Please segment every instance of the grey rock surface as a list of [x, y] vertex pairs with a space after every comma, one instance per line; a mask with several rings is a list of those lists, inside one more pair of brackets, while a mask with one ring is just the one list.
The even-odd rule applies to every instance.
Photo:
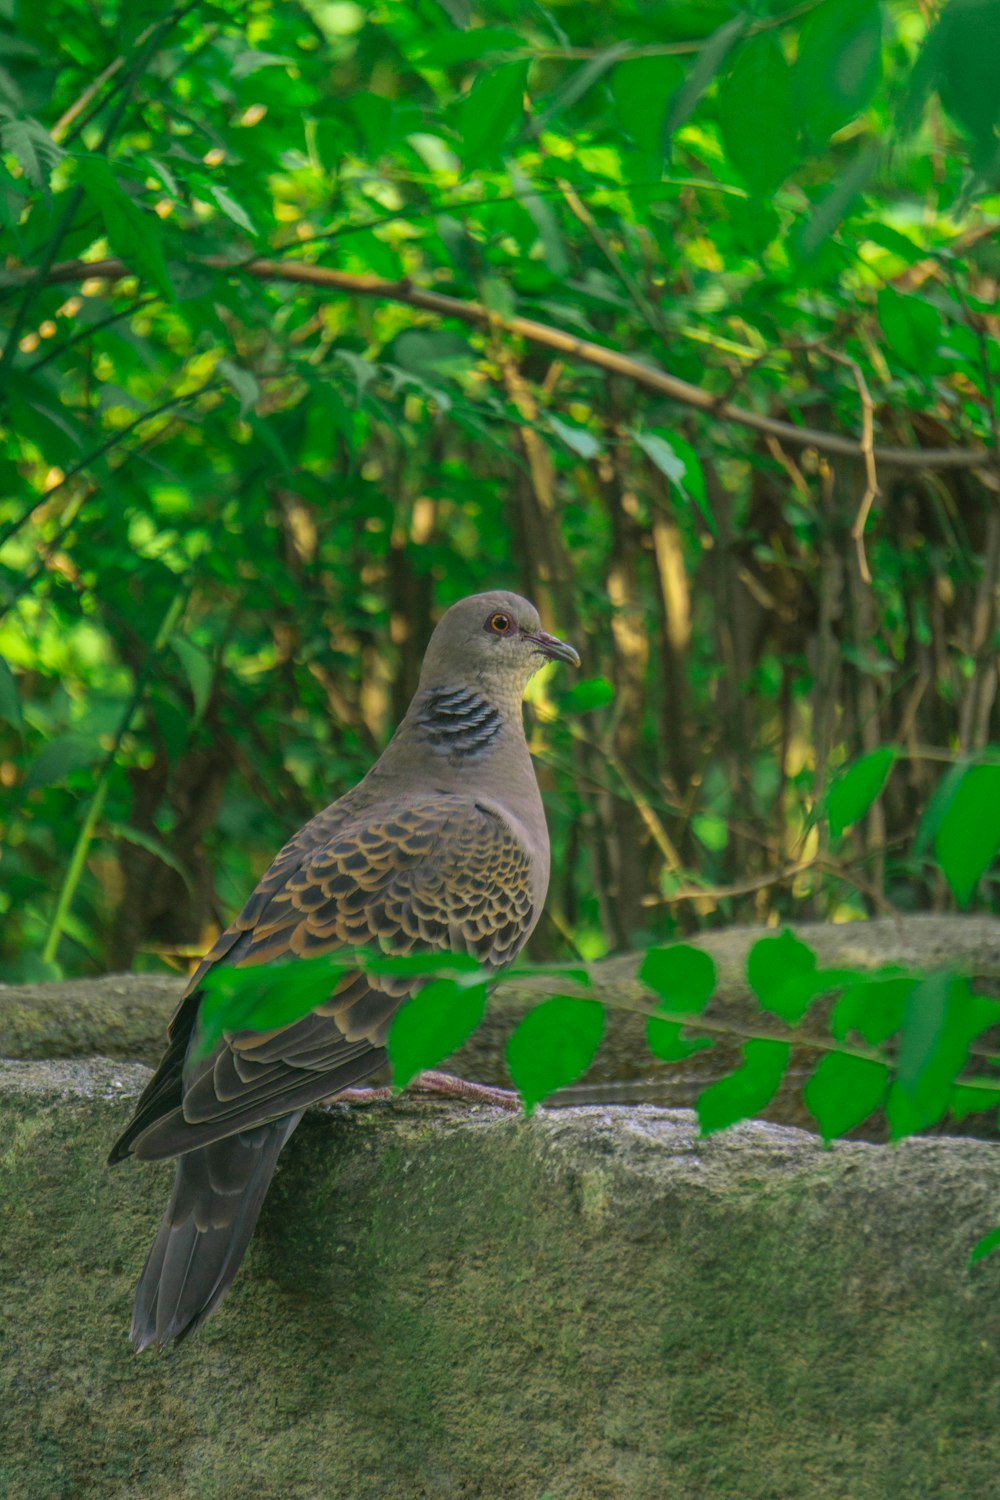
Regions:
[[431, 1101], [311, 1112], [285, 1154], [245, 1265], [225, 1306], [195, 1339], [163, 1354], [132, 1355], [126, 1338], [132, 1286], [160, 1210], [171, 1168], [102, 1165], [146, 1070], [114, 1061], [21, 1061], [0, 1066], [0, 1304], [2, 1311], [0, 1494], [7, 1500], [246, 1500], [841, 1500], [977, 1500], [996, 1493], [1000, 1454], [1000, 1255], [968, 1268], [969, 1246], [1000, 1220], [1000, 1150], [986, 1141], [923, 1138], [892, 1148], [850, 1143], [825, 1151], [806, 1133], [757, 1121], [700, 1141], [689, 1112], [650, 1107], [540, 1112], [530, 1120]]

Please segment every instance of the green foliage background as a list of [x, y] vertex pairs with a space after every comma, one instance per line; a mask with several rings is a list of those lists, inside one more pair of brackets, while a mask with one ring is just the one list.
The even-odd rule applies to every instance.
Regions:
[[[0, 800], [0, 961], [4, 978], [181, 962], [233, 911], [286, 835], [364, 772], [407, 702], [434, 612], [472, 589], [514, 585], [583, 653], [583, 681], [557, 675], [539, 685], [530, 711], [555, 846], [553, 890], [535, 951], [585, 955], [685, 934], [704, 923], [996, 903], [998, 569], [998, 151], [1000, 8], [993, 0], [694, 4], [320, 3], [189, 4], [167, 11], [120, 3], [8, 3], [0, 9], [0, 321]], [[948, 809], [966, 801], [947, 882]], [[975, 828], [982, 848], [951, 878]], [[861, 458], [866, 417], [877, 446]]]

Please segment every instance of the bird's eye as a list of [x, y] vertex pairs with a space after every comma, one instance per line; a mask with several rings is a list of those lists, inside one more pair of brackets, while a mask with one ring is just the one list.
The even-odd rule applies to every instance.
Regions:
[[487, 629], [499, 635], [504, 635], [510, 633], [513, 627], [513, 623], [509, 615], [502, 612], [494, 612], [487, 622]]

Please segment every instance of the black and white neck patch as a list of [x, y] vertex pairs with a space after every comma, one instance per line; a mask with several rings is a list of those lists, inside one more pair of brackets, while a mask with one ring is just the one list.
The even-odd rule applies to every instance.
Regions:
[[489, 701], [475, 691], [465, 688], [430, 691], [417, 714], [417, 723], [434, 748], [445, 754], [461, 757], [475, 756], [485, 750], [499, 734], [502, 726], [502, 715]]

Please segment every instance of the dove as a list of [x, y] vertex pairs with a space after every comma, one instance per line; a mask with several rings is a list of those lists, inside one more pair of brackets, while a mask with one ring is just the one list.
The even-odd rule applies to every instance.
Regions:
[[445, 611], [431, 636], [413, 699], [386, 749], [358, 785], [307, 822], [281, 849], [240, 912], [201, 961], [170, 1024], [165, 1053], [108, 1160], [176, 1158], [174, 1188], [136, 1289], [131, 1337], [137, 1351], [189, 1336], [219, 1305], [239, 1269], [279, 1157], [308, 1105], [355, 1089], [387, 1064], [386, 1038], [395, 1012], [425, 980], [350, 972], [339, 978], [327, 1000], [296, 1022], [271, 1031], [229, 1030], [206, 1056], [196, 1044], [203, 977], [218, 965], [245, 966], [366, 948], [394, 955], [447, 951], [474, 956], [487, 971], [499, 972], [518, 955], [538, 922], [547, 892], [550, 856], [545, 816], [524, 732], [521, 701], [529, 679], [550, 659], [580, 665], [574, 648], [542, 630], [536, 607], [515, 593], [496, 591], [465, 598]]

